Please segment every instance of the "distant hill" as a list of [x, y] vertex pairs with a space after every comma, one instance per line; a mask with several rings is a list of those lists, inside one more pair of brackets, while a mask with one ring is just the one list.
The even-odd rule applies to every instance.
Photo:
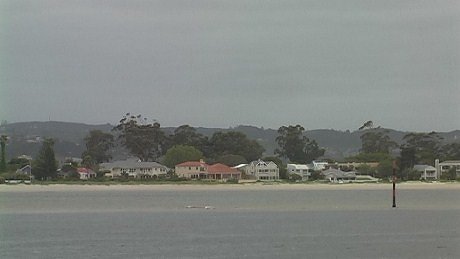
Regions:
[[[0, 126], [0, 134], [6, 134], [9, 138], [7, 150], [7, 155], [8, 159], [24, 154], [30, 155], [35, 157], [41, 145], [41, 141], [48, 136], [56, 140], [55, 149], [56, 155], [61, 162], [65, 157], [80, 157], [85, 148], [83, 139], [92, 130], [101, 130], [109, 133], [114, 126], [109, 124], [99, 125], [92, 125], [76, 123], [49, 121], [50, 122], [29, 122], [13, 123]], [[359, 131], [341, 131], [329, 129], [306, 130], [306, 136], [317, 141], [320, 146], [326, 149], [326, 157], [332, 158], [338, 160], [358, 153], [361, 146], [361, 142], [360, 137], [363, 132]], [[272, 155], [277, 145], [275, 140], [278, 135], [277, 130], [260, 128], [252, 126], [242, 125], [232, 128], [223, 129], [221, 128], [209, 128], [197, 127], [196, 130], [203, 135], [210, 136], [215, 132], [220, 131], [239, 131], [244, 133], [251, 139], [258, 141], [266, 150], [265, 155]], [[460, 142], [460, 130], [443, 133], [440, 133], [446, 143], [455, 142]], [[402, 139], [408, 132], [400, 131], [389, 129], [389, 137], [401, 145]], [[167, 132], [172, 133], [175, 128], [162, 128]]]
[[7, 155], [8, 159], [24, 154], [34, 157], [36, 156], [44, 138], [53, 138], [55, 141], [55, 152], [58, 160], [62, 160], [66, 157], [80, 157], [85, 148], [83, 138], [92, 130], [110, 131], [112, 126], [108, 124], [102, 125], [90, 125], [79, 123], [74, 123], [50, 121], [48, 122], [24, 122], [7, 124], [0, 127], [0, 134], [5, 134], [9, 137], [7, 149]]

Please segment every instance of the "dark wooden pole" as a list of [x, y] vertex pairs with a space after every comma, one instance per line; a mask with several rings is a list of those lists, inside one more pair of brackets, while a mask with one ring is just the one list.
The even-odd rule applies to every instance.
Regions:
[[395, 208], [396, 206], [396, 163], [397, 162], [393, 161], [393, 172], [392, 179], [393, 195], [393, 202], [392, 207]]

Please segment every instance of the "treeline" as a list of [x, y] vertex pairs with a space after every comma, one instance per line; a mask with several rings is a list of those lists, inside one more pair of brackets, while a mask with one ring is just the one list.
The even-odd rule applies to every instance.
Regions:
[[[150, 123], [140, 115], [135, 116], [127, 113], [113, 129], [111, 134], [97, 130], [91, 131], [85, 139], [86, 150], [82, 155], [84, 165], [91, 166], [111, 160], [110, 149], [118, 144], [127, 149], [133, 155], [144, 161], [157, 161], [162, 162], [169, 167], [173, 167], [177, 164], [189, 160], [204, 158], [211, 163], [219, 162], [232, 166], [243, 163], [247, 163], [261, 158], [265, 150], [256, 140], [249, 139], [244, 133], [236, 131], [216, 132], [210, 137], [205, 136], [197, 132], [195, 128], [188, 125], [183, 125], [176, 128], [171, 135], [162, 130], [159, 122]], [[308, 163], [324, 154], [324, 150], [319, 147], [316, 141], [308, 139], [304, 134], [305, 129], [301, 125], [281, 127], [278, 131], [279, 135], [276, 139], [279, 147], [275, 152], [277, 156], [269, 158], [280, 164], [283, 159], [298, 163]]]
[[[249, 139], [244, 133], [236, 131], [216, 132], [210, 137], [205, 136], [197, 132], [195, 128], [188, 125], [182, 125], [169, 134], [162, 130], [158, 121], [150, 122], [140, 115], [132, 115], [128, 113], [119, 121], [118, 125], [114, 126], [111, 132], [104, 132], [100, 130], [91, 130], [84, 140], [86, 149], [82, 154], [81, 166], [97, 169], [98, 164], [112, 160], [111, 151], [118, 146], [125, 148], [129, 153], [143, 161], [156, 161], [162, 163], [171, 168], [177, 164], [186, 161], [204, 159], [209, 163], [221, 163], [231, 166], [260, 159], [273, 161], [280, 167], [280, 177], [286, 178], [285, 161], [297, 163], [308, 163], [324, 154], [324, 149], [320, 148], [316, 142], [304, 136], [305, 129], [299, 125], [281, 126], [278, 131], [279, 135], [276, 139], [279, 147], [275, 152], [276, 156], [262, 157], [265, 150], [256, 140]], [[48, 179], [57, 177], [57, 165], [53, 148], [54, 143], [53, 139], [45, 139], [37, 157], [32, 163], [32, 172], [36, 179]]]
[[[140, 115], [132, 115], [128, 113], [113, 127], [111, 132], [106, 132], [99, 130], [93, 130], [84, 138], [85, 150], [82, 154], [82, 166], [96, 170], [100, 163], [112, 161], [112, 151], [118, 147], [124, 148], [129, 154], [138, 158], [143, 161], [157, 161], [171, 168], [177, 164], [186, 161], [204, 159], [209, 163], [221, 163], [232, 166], [260, 159], [272, 161], [278, 165], [281, 178], [286, 178], [286, 163], [308, 164], [324, 155], [325, 150], [318, 145], [316, 141], [305, 136], [305, 128], [299, 125], [280, 126], [276, 139], [277, 147], [274, 156], [263, 157], [265, 149], [255, 140], [249, 139], [244, 133], [236, 131], [215, 132], [211, 137], [198, 133], [196, 129], [188, 125], [179, 126], [173, 132], [167, 132], [162, 129], [160, 123], [155, 121], [151, 122]], [[363, 131], [361, 138], [362, 147], [359, 154], [345, 159], [351, 162], [379, 162], [379, 167], [373, 168], [364, 166], [358, 170], [360, 174], [367, 174], [381, 178], [389, 177], [392, 173], [392, 165], [395, 160], [398, 166], [398, 174], [401, 179], [418, 180], [417, 174], [413, 169], [414, 165], [419, 164], [434, 165], [435, 159], [446, 160], [460, 160], [460, 143], [443, 144], [442, 139], [436, 132], [426, 133], [409, 133], [404, 136], [403, 143], [399, 145], [389, 137], [388, 130], [373, 126], [372, 121], [368, 121], [359, 129]], [[33, 172], [37, 179], [55, 178], [57, 166], [53, 148], [54, 143], [53, 139], [46, 139], [43, 143], [37, 158], [31, 163]], [[1, 151], [0, 172], [6, 170], [5, 151], [6, 135], [0, 139]], [[31, 162], [23, 161], [15, 166], [17, 167]], [[447, 174], [447, 178], [456, 178]]]
[[[374, 127], [372, 121], [368, 121], [359, 129], [365, 132], [361, 135], [362, 147], [359, 155], [347, 158], [348, 161], [363, 162], [379, 162], [379, 168], [376, 170], [369, 168], [362, 169], [366, 173], [382, 178], [389, 177], [392, 173], [393, 168], [392, 164], [395, 160], [398, 166], [397, 171], [400, 178], [406, 180], [418, 180], [420, 174], [412, 169], [417, 164], [434, 166], [435, 159], [444, 160], [460, 160], [460, 143], [455, 143], [443, 144], [443, 139], [437, 132], [423, 133], [408, 133], [403, 138], [403, 143], [399, 145], [388, 136], [388, 130], [378, 127]], [[443, 176], [448, 180], [455, 180], [455, 175], [447, 174]]]

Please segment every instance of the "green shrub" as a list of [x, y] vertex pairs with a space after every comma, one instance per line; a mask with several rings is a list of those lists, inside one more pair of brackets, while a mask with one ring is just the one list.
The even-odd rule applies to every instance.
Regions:
[[233, 184], [238, 184], [238, 179], [234, 178], [232, 178], [227, 180], [226, 179], [226, 183]]
[[302, 177], [300, 175], [296, 174], [289, 174], [289, 180], [294, 182], [299, 181], [303, 180], [302, 179]]
[[12, 173], [7, 173], [3, 175], [4, 179], [7, 180], [29, 180], [30, 178], [30, 176], [24, 174]]

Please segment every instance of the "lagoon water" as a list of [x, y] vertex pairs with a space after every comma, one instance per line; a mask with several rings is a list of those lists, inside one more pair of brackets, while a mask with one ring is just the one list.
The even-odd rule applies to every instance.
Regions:
[[391, 208], [391, 185], [387, 188], [328, 188], [324, 189], [274, 188], [216, 188], [202, 187], [181, 189], [181, 186], [154, 188], [132, 186], [120, 188], [112, 186], [102, 187], [31, 187], [0, 188], [0, 258], [460, 258], [460, 188], [412, 188], [397, 190], [397, 208]]

